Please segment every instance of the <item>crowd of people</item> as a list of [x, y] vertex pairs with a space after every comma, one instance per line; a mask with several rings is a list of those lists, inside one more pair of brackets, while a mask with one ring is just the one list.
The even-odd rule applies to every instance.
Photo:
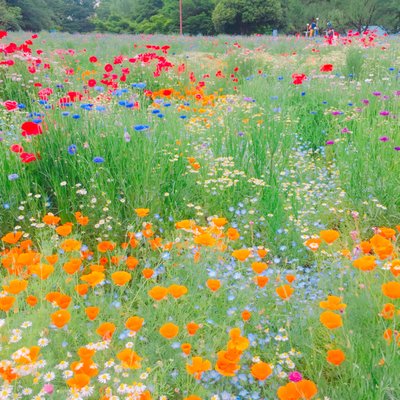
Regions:
[[[308, 37], [315, 37], [319, 35], [319, 25], [318, 27], [319, 18], [313, 18], [311, 22], [312, 23], [307, 23], [307, 27], [305, 32], [305, 36]], [[327, 23], [326, 36], [329, 38], [333, 38], [334, 34], [334, 30], [330, 21]]]

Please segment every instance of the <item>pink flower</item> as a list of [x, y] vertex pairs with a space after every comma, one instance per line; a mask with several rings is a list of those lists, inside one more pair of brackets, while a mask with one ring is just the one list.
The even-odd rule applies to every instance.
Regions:
[[43, 386], [43, 390], [44, 390], [46, 394], [52, 394], [54, 390], [54, 386], [51, 384], [48, 383]]
[[303, 378], [301, 373], [297, 371], [292, 371], [288, 376], [289, 380], [293, 382], [298, 382], [302, 380]]

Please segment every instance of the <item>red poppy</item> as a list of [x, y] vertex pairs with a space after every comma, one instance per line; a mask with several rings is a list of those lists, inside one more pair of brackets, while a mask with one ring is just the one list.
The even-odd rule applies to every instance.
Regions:
[[321, 66], [320, 69], [321, 72], [329, 72], [333, 71], [333, 65], [331, 64], [325, 64]]
[[107, 72], [111, 72], [113, 70], [113, 66], [111, 64], [107, 64], [104, 66], [104, 70]]
[[10, 146], [10, 150], [15, 153], [22, 153], [24, 150], [22, 146], [18, 144], [15, 144]]
[[3, 103], [3, 104], [5, 108], [9, 111], [12, 111], [18, 108], [18, 103], [16, 101], [8, 100]]
[[296, 74], [292, 74], [293, 84], [298, 85], [303, 83], [303, 81], [308, 77], [304, 74], [298, 74], [294, 73]]
[[42, 129], [41, 125], [30, 121], [26, 121], [28, 122], [24, 122], [21, 126], [22, 132], [22, 136], [25, 136], [38, 135], [42, 133]]
[[20, 158], [23, 163], [29, 163], [37, 160], [37, 157], [34, 155], [36, 154], [23, 152], [20, 154]]

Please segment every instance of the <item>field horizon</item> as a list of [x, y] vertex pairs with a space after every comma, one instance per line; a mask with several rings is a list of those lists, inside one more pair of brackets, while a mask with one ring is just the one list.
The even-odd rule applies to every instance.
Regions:
[[0, 399], [42, 399], [219, 400], [282, 400], [319, 399], [395, 400], [400, 398], [399, 369], [400, 262], [398, 244], [400, 225], [400, 36], [379, 36], [372, 32], [329, 38], [278, 37], [131, 35], [0, 32], [0, 250], [2, 289], [0, 293]]

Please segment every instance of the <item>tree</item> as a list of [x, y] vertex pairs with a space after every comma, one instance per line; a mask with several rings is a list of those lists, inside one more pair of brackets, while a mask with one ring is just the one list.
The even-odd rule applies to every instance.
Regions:
[[8, 5], [12, 7], [18, 7], [21, 11], [21, 20], [19, 24], [20, 28], [24, 30], [31, 31], [39, 31], [44, 29], [48, 29], [52, 24], [53, 18], [54, 17], [53, 10], [48, 8], [48, 5], [45, 0], [7, 0]]
[[212, 20], [217, 32], [221, 32], [235, 34], [250, 34], [256, 32], [263, 32], [267, 29], [276, 28], [281, 27], [283, 14], [282, 11], [280, 0], [255, 0], [251, 1], [245, 0], [221, 0], [215, 8], [212, 14]]
[[61, 30], [71, 32], [88, 32], [94, 30], [94, 25], [91, 20], [94, 13], [95, 0], [51, 0], [54, 12], [57, 17], [57, 22], [59, 25]]
[[0, 30], [16, 30], [20, 28], [21, 16], [21, 9], [18, 7], [13, 7], [6, 4], [5, 0], [0, 0]]
[[373, 25], [376, 20], [377, 20], [379, 4], [380, 0], [353, 0], [351, 1], [344, 1], [342, 4], [345, 17], [344, 21], [347, 25], [351, 27], [360, 33], [368, 29], [369, 26]]

